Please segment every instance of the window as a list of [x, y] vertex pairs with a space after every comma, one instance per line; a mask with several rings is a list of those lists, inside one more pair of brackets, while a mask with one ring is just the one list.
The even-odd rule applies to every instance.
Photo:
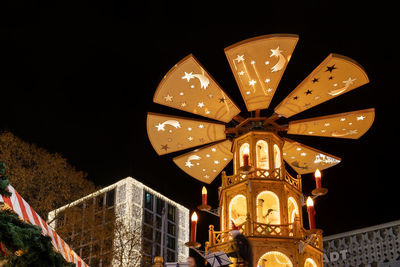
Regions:
[[[155, 256], [159, 256], [162, 248], [165, 259], [169, 261], [176, 261], [177, 237], [177, 226], [176, 222], [177, 218], [177, 210], [175, 206], [167, 202], [163, 199], [146, 191], [144, 191], [143, 224], [143, 235], [145, 242], [142, 244], [147, 247], [144, 250], [144, 257], [154, 258]], [[149, 265], [141, 265], [144, 266], [151, 266]]]
[[244, 223], [246, 219], [247, 213], [247, 207], [246, 198], [245, 196], [240, 194], [232, 198], [229, 205], [229, 222], [231, 223], [232, 221], [237, 225]]
[[307, 258], [305, 262], [304, 267], [317, 267], [317, 265], [313, 259], [309, 258]]
[[299, 211], [298, 206], [296, 201], [293, 197], [289, 197], [288, 200], [288, 213], [289, 223], [293, 223], [296, 215], [299, 216]]
[[292, 267], [293, 265], [289, 257], [282, 253], [277, 251], [271, 251], [266, 253], [261, 257], [260, 258], [258, 262], [258, 266], [269, 267]]
[[114, 206], [115, 200], [115, 189], [113, 189], [109, 191], [106, 194], [106, 205], [107, 207], [111, 207]]
[[145, 205], [144, 205], [146, 209], [148, 209], [152, 211], [153, 209], [153, 195], [148, 192], [145, 192], [144, 196], [145, 198]]
[[281, 166], [281, 159], [280, 150], [277, 144], [274, 144], [273, 149], [274, 147], [274, 164], [275, 168], [280, 168]]
[[280, 224], [280, 209], [279, 200], [278, 196], [274, 193], [270, 191], [262, 191], [257, 197], [257, 218], [258, 222], [268, 224]]
[[249, 165], [251, 165], [250, 162], [251, 162], [250, 157], [250, 148], [248, 143], [243, 143], [245, 144], [242, 144], [239, 150], [239, 154], [240, 158], [239, 157], [240, 163], [240, 167], [243, 166], [244, 166], [244, 158], [243, 160], [244, 155], [248, 155], [248, 159]]
[[168, 220], [170, 220], [174, 222], [175, 222], [175, 207], [169, 204], [168, 205]]
[[159, 198], [158, 197], [156, 202], [157, 204], [156, 210], [157, 214], [162, 215], [163, 209], [165, 209], [165, 201]]
[[269, 169], [269, 161], [268, 150], [268, 146], [267, 142], [263, 140], [260, 140], [256, 142], [257, 168], [265, 169]]

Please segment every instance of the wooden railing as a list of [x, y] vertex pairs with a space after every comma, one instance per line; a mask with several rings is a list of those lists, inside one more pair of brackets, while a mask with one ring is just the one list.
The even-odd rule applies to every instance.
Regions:
[[[305, 230], [302, 225], [298, 216], [296, 216], [294, 223], [278, 225], [274, 224], [268, 224], [256, 222], [251, 222], [250, 218], [248, 217], [245, 222], [238, 226], [239, 230], [247, 237], [293, 238], [294, 239], [300, 240], [318, 249], [322, 250], [322, 231], [317, 229], [313, 230]], [[209, 240], [206, 244], [207, 249], [210, 247], [221, 246], [233, 240], [231, 234], [231, 230], [221, 231], [215, 231], [213, 225], [209, 225]]]
[[276, 180], [283, 180], [301, 192], [301, 179], [290, 176], [290, 174], [285, 171], [284, 175], [281, 174], [281, 168], [277, 168], [271, 171], [271, 170], [256, 168], [253, 171], [247, 174], [236, 174], [227, 176], [225, 171], [222, 172], [222, 187], [225, 188], [239, 183], [245, 181], [249, 179], [255, 179]]

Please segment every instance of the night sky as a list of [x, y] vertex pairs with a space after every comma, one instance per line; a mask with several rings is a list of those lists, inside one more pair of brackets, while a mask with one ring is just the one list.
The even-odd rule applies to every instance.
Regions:
[[[106, 186], [126, 177], [131, 176], [192, 210], [200, 203], [202, 183], [185, 174], [171, 160], [178, 152], [159, 157], [153, 149], [146, 134], [146, 113], [150, 111], [195, 118], [195, 116], [153, 103], [152, 98], [159, 81], [173, 65], [191, 52], [195, 56], [242, 110], [240, 116], [249, 117], [223, 51], [225, 47], [242, 40], [264, 34], [281, 33], [299, 34], [300, 39], [271, 104], [269, 109], [261, 112], [266, 116], [330, 53], [338, 53], [354, 59], [364, 67], [370, 79], [370, 83], [334, 99], [291, 117], [295, 120], [375, 107], [376, 113], [374, 124], [368, 132], [358, 140], [300, 136], [287, 136], [292, 139], [342, 158], [342, 163], [323, 172], [323, 186], [329, 188], [329, 193], [316, 201], [317, 225], [327, 235], [400, 219], [398, 204], [398, 132], [395, 128], [398, 121], [398, 44], [394, 40], [397, 30], [389, 7], [371, 7], [361, 10], [359, 6], [337, 6], [329, 2], [322, 6], [307, 5], [293, 6], [283, 2], [276, 7], [246, 3], [247, 7], [235, 6], [220, 8], [204, 3], [187, 3], [184, 11], [177, 5], [158, 6], [154, 3], [138, 7], [133, 2], [93, 3], [83, 1], [56, 6], [32, 5], [14, 1], [0, 7], [0, 84], [0, 130], [9, 130], [24, 140], [61, 154], [73, 165], [88, 173], [89, 179], [99, 186]], [[198, 230], [200, 242], [206, 241], [208, 225], [217, 221], [210, 215], [201, 213]], [[219, 176], [208, 188], [210, 204], [217, 207], [217, 188], [221, 181]], [[309, 195], [315, 184], [312, 175], [303, 175], [304, 194]], [[231, 163], [226, 169], [228, 174], [232, 173]], [[280, 119], [278, 123], [288, 123], [287, 119]]]

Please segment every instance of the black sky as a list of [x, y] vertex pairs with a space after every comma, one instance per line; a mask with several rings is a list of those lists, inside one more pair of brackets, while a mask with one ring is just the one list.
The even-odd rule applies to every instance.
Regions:
[[[317, 224], [327, 235], [400, 219], [397, 182], [398, 176], [398, 133], [395, 129], [398, 122], [398, 43], [394, 40], [397, 30], [391, 6], [337, 6], [331, 1], [319, 7], [312, 4], [293, 6], [285, 1], [273, 8], [268, 1], [261, 5], [247, 1], [241, 5], [229, 4], [230, 8], [220, 8], [203, 2], [180, 6], [164, 2], [161, 7], [152, 2], [139, 7], [133, 2], [85, 2], [43, 5], [9, 1], [0, 8], [1, 25], [0, 30], [0, 106], [0, 130], [9, 130], [26, 141], [35, 143], [53, 152], [61, 153], [76, 167], [87, 172], [90, 179], [100, 186], [109, 185], [129, 175], [193, 210], [200, 201], [202, 184], [182, 172], [170, 159], [180, 153], [158, 157], [148, 141], [145, 127], [146, 115], [148, 111], [193, 117], [194, 116], [152, 103], [152, 96], [160, 80], [173, 65], [190, 53], [194, 54], [242, 110], [241, 116], [248, 116], [223, 51], [225, 47], [247, 38], [272, 33], [291, 33], [300, 35], [300, 39], [268, 111], [262, 111], [266, 115], [331, 52], [348, 56], [361, 64], [369, 75], [370, 83], [337, 98], [294, 116], [292, 120], [376, 107], [376, 117], [373, 127], [358, 140], [292, 136], [290, 138], [342, 158], [340, 164], [323, 172], [323, 184], [330, 192], [316, 202]], [[215, 223], [215, 219], [201, 213], [199, 225], [199, 239], [205, 240], [209, 223]], [[219, 177], [208, 187], [210, 203], [217, 206], [216, 190], [220, 183]], [[314, 186], [312, 175], [303, 175], [303, 191], [308, 195]], [[232, 173], [230, 164], [226, 173]]]

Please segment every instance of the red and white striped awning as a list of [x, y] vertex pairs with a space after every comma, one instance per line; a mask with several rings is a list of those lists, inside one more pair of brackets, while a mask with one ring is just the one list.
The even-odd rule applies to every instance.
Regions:
[[37, 226], [41, 227], [43, 236], [44, 235], [50, 236], [52, 244], [56, 250], [60, 252], [67, 261], [75, 263], [79, 267], [88, 266], [69, 246], [68, 244], [64, 242], [61, 238], [34, 210], [19, 194], [10, 184], [7, 189], [12, 193], [11, 197], [4, 197], [0, 195], [0, 202], [4, 202], [14, 210], [19, 216], [23, 220]]

